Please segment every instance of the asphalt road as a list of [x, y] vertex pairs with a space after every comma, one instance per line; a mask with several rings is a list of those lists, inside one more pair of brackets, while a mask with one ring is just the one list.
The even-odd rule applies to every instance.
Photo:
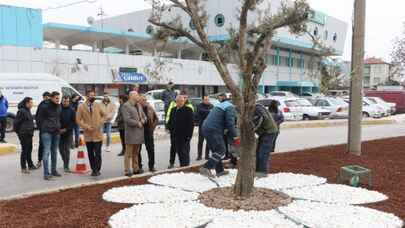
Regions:
[[[47, 189], [51, 189], [83, 183], [93, 182], [94, 181], [123, 176], [123, 157], [118, 157], [117, 155], [121, 149], [119, 144], [115, 144], [111, 153], [103, 152], [103, 163], [101, 173], [103, 174], [98, 178], [93, 178], [88, 175], [67, 174], [50, 182], [42, 180], [42, 169], [34, 171], [28, 175], [21, 175], [19, 161], [19, 153], [2, 156], [0, 156], [0, 198], [29, 192], [42, 191]], [[288, 129], [283, 130], [280, 135], [276, 151], [279, 152], [284, 152], [330, 145], [341, 144], [347, 141], [347, 127], [331, 127], [329, 128]], [[401, 136], [405, 136], [405, 124], [386, 125], [368, 126], [363, 127], [363, 140], [369, 140]], [[156, 142], [156, 169], [161, 170], [167, 168], [169, 157], [169, 142], [166, 138]], [[196, 137], [192, 139], [191, 153], [192, 163], [196, 163]], [[76, 150], [71, 153], [71, 167], [74, 167], [76, 160]], [[147, 163], [147, 158], [146, 151], [142, 150], [144, 168]], [[62, 174], [62, 162], [59, 155], [58, 169]], [[36, 161], [37, 155], [36, 148], [33, 153], [34, 162]], [[13, 140], [11, 135], [9, 140]]]

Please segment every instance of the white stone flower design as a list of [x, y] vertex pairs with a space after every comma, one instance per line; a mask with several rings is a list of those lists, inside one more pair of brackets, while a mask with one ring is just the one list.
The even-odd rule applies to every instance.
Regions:
[[388, 197], [383, 194], [365, 189], [333, 184], [326, 184], [326, 178], [309, 175], [286, 173], [271, 174], [266, 178], [257, 179], [255, 183], [255, 187], [267, 188], [283, 192], [291, 196], [294, 200], [291, 204], [274, 210], [266, 211], [235, 211], [210, 208], [198, 202], [199, 193], [218, 187], [227, 187], [233, 184], [237, 174], [237, 170], [230, 170], [230, 175], [217, 178], [213, 181], [196, 173], [176, 173], [157, 175], [148, 180], [152, 184], [114, 188], [104, 193], [103, 199], [110, 202], [136, 204], [132, 207], [120, 211], [112, 216], [109, 220], [109, 225], [113, 228], [161, 228], [189, 228], [196, 227], [219, 228], [225, 227], [242, 228], [264, 227], [269, 228], [296, 228], [300, 227], [327, 228], [383, 228], [399, 228], [404, 225], [403, 221], [395, 215], [364, 207], [358, 205], [386, 200]]

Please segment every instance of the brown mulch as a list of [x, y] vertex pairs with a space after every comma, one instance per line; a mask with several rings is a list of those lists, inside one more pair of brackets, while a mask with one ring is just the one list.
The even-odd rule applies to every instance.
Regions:
[[276, 208], [290, 204], [292, 201], [291, 197], [282, 193], [273, 191], [273, 190], [262, 188], [255, 188], [250, 196], [252, 197], [236, 199], [233, 194], [233, 188], [229, 187], [224, 188], [218, 188], [214, 189], [204, 192], [200, 195], [199, 199], [201, 203], [208, 207], [216, 208], [220, 209], [239, 210], [243, 210], [247, 211], [252, 210], [257, 210], [262, 211], [276, 209]]
[[[297, 152], [286, 153], [273, 155], [271, 159], [271, 172], [289, 172], [311, 174], [326, 177], [330, 183], [336, 182], [340, 167], [354, 164], [363, 166], [372, 170], [374, 183], [373, 189], [388, 195], [389, 200], [369, 205], [370, 207], [395, 214], [405, 220], [405, 137], [379, 140], [363, 143], [363, 155], [359, 157], [346, 154], [346, 149], [345, 145], [325, 147]], [[120, 210], [132, 205], [104, 202], [101, 195], [107, 190], [113, 187], [146, 183], [147, 178], [119, 181], [113, 183], [67, 190], [62, 192], [36, 196], [24, 199], [0, 202], [0, 227], [101, 227], [106, 227], [109, 217]]]

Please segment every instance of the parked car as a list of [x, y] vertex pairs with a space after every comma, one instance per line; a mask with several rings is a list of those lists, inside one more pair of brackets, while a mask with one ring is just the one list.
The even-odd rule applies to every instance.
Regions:
[[164, 106], [164, 102], [161, 100], [152, 99], [148, 99], [147, 101], [154, 109], [157, 115], [159, 120], [159, 124], [163, 124], [165, 119]]
[[303, 119], [303, 114], [298, 104], [293, 97], [293, 99], [291, 99], [287, 97], [271, 97], [273, 98], [269, 98], [258, 100], [257, 102], [267, 107], [269, 107], [273, 99], [277, 101], [279, 105], [279, 109], [283, 114], [286, 121], [298, 121]]
[[392, 116], [396, 111], [396, 104], [391, 102], [387, 102], [382, 99], [383, 98], [377, 97], [368, 97], [368, 99], [373, 101], [376, 102], [376, 103], [386, 107], [389, 108], [389, 111]]
[[391, 91], [366, 91], [365, 94], [366, 96], [371, 97], [378, 97], [382, 99], [387, 102], [391, 102], [396, 104], [396, 113], [405, 113], [405, 91], [403, 90], [395, 90]]
[[[362, 112], [363, 118], [370, 118], [368, 117], [375, 118], [380, 118], [384, 116], [384, 109], [379, 106], [363, 98], [363, 103]], [[347, 98], [345, 98], [344, 101], [348, 104], [350, 104], [350, 100]]]
[[337, 119], [343, 119], [348, 118], [348, 104], [343, 100], [338, 98], [328, 97], [322, 97], [324, 98], [319, 98], [314, 101], [314, 105], [330, 111], [330, 118]]
[[380, 104], [374, 100], [369, 98], [370, 97], [363, 97], [364, 102], [365, 102], [370, 105], [374, 105], [378, 107], [376, 108], [382, 112], [382, 116], [390, 116], [391, 114], [391, 107], [389, 106]]
[[[162, 94], [165, 89], [160, 89], [156, 90], [151, 90], [145, 93], [145, 97], [146, 96], [148, 100], [161, 100], [162, 98]], [[175, 90], [176, 94], [180, 94], [180, 90]]]
[[296, 99], [296, 101], [301, 109], [301, 110], [303, 114], [303, 120], [319, 120], [326, 119], [330, 117], [331, 111], [324, 109], [323, 108], [314, 106], [311, 102], [306, 99], [302, 98], [298, 98], [300, 99]]
[[297, 95], [291, 92], [285, 91], [272, 91], [274, 92], [269, 92], [271, 93], [267, 94], [267, 97], [298, 97]]
[[323, 97], [325, 96], [321, 93], [304, 92], [303, 92], [301, 95], [302, 98], [314, 98]]

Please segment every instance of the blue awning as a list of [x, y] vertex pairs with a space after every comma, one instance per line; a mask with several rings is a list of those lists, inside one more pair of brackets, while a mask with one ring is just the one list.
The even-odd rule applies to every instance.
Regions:
[[275, 84], [279, 87], [316, 87], [316, 86], [313, 82], [305, 81], [277, 81], [277, 84]]

